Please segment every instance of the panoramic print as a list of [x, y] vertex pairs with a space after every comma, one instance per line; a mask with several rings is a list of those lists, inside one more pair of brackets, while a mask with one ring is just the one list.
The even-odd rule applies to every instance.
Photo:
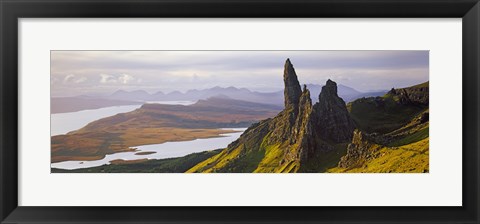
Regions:
[[398, 51], [385, 51], [51, 51], [51, 173], [429, 173], [429, 51]]

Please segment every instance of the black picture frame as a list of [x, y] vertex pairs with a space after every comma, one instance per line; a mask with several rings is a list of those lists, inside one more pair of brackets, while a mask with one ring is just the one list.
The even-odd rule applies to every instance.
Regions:
[[[147, 0], [140, 1], [130, 0], [109, 1], [105, 0], [37, 0], [0, 0], [1, 32], [0, 119], [0, 214], [1, 223], [479, 223], [479, 169], [480, 159], [478, 151], [479, 124], [478, 113], [479, 100], [480, 50], [480, 5], [478, 0], [291, 0]], [[18, 206], [18, 66], [18, 18], [75, 18], [77, 17], [100, 18], [145, 17], [198, 17], [227, 18], [236, 17], [259, 18], [312, 18], [317, 17], [368, 18], [462, 18], [463, 46], [463, 109], [463, 197], [463, 206], [459, 207], [30, 207]]]

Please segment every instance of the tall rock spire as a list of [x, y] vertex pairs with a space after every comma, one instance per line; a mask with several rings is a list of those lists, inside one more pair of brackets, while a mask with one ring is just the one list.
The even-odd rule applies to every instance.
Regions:
[[299, 103], [300, 97], [302, 95], [302, 91], [295, 71], [294, 68], [289, 59], [287, 59], [285, 63], [284, 70], [284, 82], [285, 86], [284, 93], [285, 108], [289, 108], [290, 107], [297, 108]]
[[316, 115], [316, 126], [318, 127], [319, 137], [326, 140], [337, 143], [351, 141], [355, 127], [355, 125], [348, 112], [344, 100], [337, 95], [337, 84], [329, 79], [323, 87], [319, 97], [319, 102], [314, 105], [313, 113]]

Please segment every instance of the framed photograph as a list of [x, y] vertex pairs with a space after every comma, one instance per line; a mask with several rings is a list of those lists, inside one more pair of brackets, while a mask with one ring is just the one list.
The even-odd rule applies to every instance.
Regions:
[[40, 0], [36, 1], [1, 1], [1, 42], [0, 205], [1, 223], [299, 223], [479, 223], [479, 167], [478, 138], [480, 5], [477, 0], [453, 1], [436, 0], [396, 1], [281, 1], [137, 1]]

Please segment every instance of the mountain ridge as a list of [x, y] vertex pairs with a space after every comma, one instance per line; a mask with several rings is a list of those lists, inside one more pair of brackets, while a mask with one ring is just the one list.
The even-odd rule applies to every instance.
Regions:
[[[120, 100], [147, 101], [178, 100], [189, 100], [193, 101], [201, 99], [205, 99], [217, 95], [225, 95], [235, 99], [256, 102], [268, 102], [271, 104], [282, 105], [284, 102], [283, 91], [263, 92], [253, 91], [246, 88], [239, 88], [231, 86], [225, 87], [215, 86], [215, 87], [204, 89], [191, 89], [184, 92], [174, 91], [166, 93], [159, 91], [149, 95], [146, 91], [140, 90], [131, 91], [119, 90], [102, 98]], [[338, 84], [339, 91], [338, 94], [347, 102], [363, 97], [376, 96], [380, 96], [388, 92], [388, 90], [380, 91], [375, 91], [361, 92], [353, 88], [344, 85]], [[313, 95], [318, 96], [323, 85], [308, 83], [307, 87]], [[317, 102], [315, 98], [313, 102]]]
[[[56, 97], [51, 97], [51, 113], [57, 113], [74, 112], [89, 109], [96, 109], [105, 107], [127, 105], [135, 105], [157, 101], [192, 101], [203, 100], [217, 96], [224, 96], [232, 99], [275, 105], [284, 105], [283, 91], [267, 92], [262, 92], [252, 91], [246, 88], [237, 88], [232, 86], [228, 87], [221, 87], [217, 86], [212, 88], [199, 90], [195, 89], [184, 92], [176, 91], [168, 93], [164, 93], [160, 91], [150, 94], [143, 90], [128, 91], [122, 90], [118, 90], [107, 96], [90, 96]], [[338, 95], [348, 103], [358, 98], [376, 96], [382, 96], [389, 91], [361, 92], [350, 87], [339, 84], [338, 87], [339, 90]], [[311, 84], [305, 84], [313, 96], [318, 96], [323, 85]], [[318, 98], [314, 98], [312, 102], [317, 102]]]

